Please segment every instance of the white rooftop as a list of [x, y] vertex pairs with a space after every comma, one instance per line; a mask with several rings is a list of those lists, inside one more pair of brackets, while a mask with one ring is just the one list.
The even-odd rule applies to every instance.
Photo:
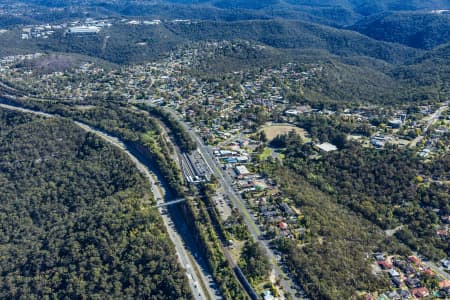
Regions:
[[100, 28], [95, 26], [74, 26], [76, 27], [71, 27], [69, 30], [70, 33], [98, 33], [100, 30]]
[[324, 143], [321, 144], [317, 145], [316, 146], [316, 147], [325, 152], [329, 152], [338, 150], [338, 148], [334, 145], [330, 143], [326, 143], [328, 142]]
[[240, 175], [246, 175], [250, 174], [249, 170], [245, 167], [247, 166], [236, 166], [235, 168], [239, 176]]

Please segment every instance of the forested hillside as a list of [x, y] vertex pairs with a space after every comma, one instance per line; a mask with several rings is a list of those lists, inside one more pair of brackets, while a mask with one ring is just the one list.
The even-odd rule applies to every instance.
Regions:
[[324, 24], [339, 26], [351, 25], [365, 17], [385, 11], [410, 11], [419, 10], [450, 9], [450, 4], [448, 0], [433, 0], [429, 1], [421, 0], [410, 1], [396, 0], [379, 0], [375, 1], [365, 0], [316, 0], [312, 1], [298, 0], [197, 0], [165, 0], [143, 1], [114, 1], [110, 0], [100, 1], [89, 0], [85, 1], [70, 1], [22, 0], [26, 4], [36, 6], [36, 10], [42, 11], [41, 7], [59, 7], [58, 13], [52, 16], [42, 13], [36, 18], [41, 19], [51, 18], [58, 19], [62, 16], [78, 16], [72, 8], [76, 6], [86, 8], [92, 16], [112, 15], [133, 16], [142, 16], [166, 18], [179, 18], [213, 20], [247, 20], [277, 18], [312, 21]]
[[[115, 63], [126, 64], [155, 60], [167, 54], [167, 52], [190, 42], [234, 40], [245, 40], [259, 43], [279, 49], [312, 50], [323, 51], [329, 55], [336, 55], [344, 57], [362, 56], [394, 63], [403, 63], [423, 53], [420, 50], [375, 40], [355, 32], [305, 22], [295, 21], [269, 20], [256, 20], [252, 21], [227, 22], [205, 21], [190, 24], [178, 23], [171, 23], [155, 26], [148, 26], [142, 25], [132, 26], [117, 24], [103, 31], [97, 35], [81, 37], [64, 35], [64, 32], [58, 32], [47, 39], [42, 39], [35, 42], [17, 39], [13, 32], [0, 36], [0, 53], [8, 54], [28, 52], [32, 50], [37, 51], [70, 52], [103, 59]], [[108, 36], [106, 48], [104, 44], [106, 36]], [[146, 42], [146, 46], [139, 45]]]
[[284, 238], [278, 239], [274, 243], [285, 256], [289, 267], [295, 277], [302, 285], [313, 299], [351, 299], [358, 290], [373, 291], [386, 288], [388, 284], [387, 279], [374, 276], [365, 254], [373, 251], [377, 251], [392, 247], [397, 251], [405, 251], [394, 242], [389, 247], [390, 241], [385, 241], [380, 231], [369, 223], [335, 203], [334, 199], [308, 183], [304, 177], [286, 167], [271, 165], [267, 165], [264, 170], [279, 183], [282, 190], [290, 199], [294, 199], [295, 203], [305, 215], [305, 223], [308, 228], [308, 237], [303, 245], [299, 246], [291, 240]]
[[0, 298], [7, 299], [80, 298], [113, 298], [190, 299], [187, 282], [177, 261], [175, 252], [156, 209], [149, 208], [153, 201], [146, 182], [126, 156], [91, 134], [87, 134], [70, 122], [53, 119], [42, 119], [0, 109], [0, 237], [1, 243], [0, 276]]
[[432, 50], [405, 66], [400, 66], [390, 73], [396, 78], [405, 82], [409, 82], [418, 87], [425, 85], [434, 85], [445, 90], [448, 89], [448, 83], [450, 79], [450, 43], [447, 43]]
[[241, 39], [259, 42], [275, 48], [290, 49], [319, 49], [327, 51], [332, 54], [343, 56], [366, 56], [391, 62], [400, 63], [419, 54], [420, 52], [411, 48], [376, 41], [354, 32], [336, 29], [311, 23], [291, 21], [282, 21], [253, 21], [231, 22], [226, 23], [220, 22], [201, 22], [193, 24], [181, 24], [167, 25], [167, 28], [178, 36], [195, 41], [204, 40], [226, 40]]
[[436, 184], [422, 184], [419, 174], [432, 177], [442, 173], [442, 165], [447, 163], [445, 156], [434, 163], [423, 163], [409, 150], [402, 150], [392, 147], [382, 151], [374, 149], [367, 149], [351, 143], [347, 145], [340, 151], [326, 155], [316, 160], [305, 159], [309, 150], [307, 146], [298, 147], [297, 142], [291, 141], [285, 152], [288, 158], [285, 164], [302, 176], [309, 182], [341, 203], [384, 229], [390, 229], [404, 225], [403, 233], [398, 236], [413, 249], [421, 252], [434, 259], [438, 259], [450, 250], [448, 243], [435, 235], [433, 221], [439, 220], [435, 209], [448, 213], [450, 192], [448, 186]]
[[431, 49], [437, 46], [450, 41], [450, 15], [447, 14], [407, 12], [401, 13], [386, 13], [370, 17], [359, 22], [350, 28], [375, 39], [403, 44], [411, 47], [425, 49]]

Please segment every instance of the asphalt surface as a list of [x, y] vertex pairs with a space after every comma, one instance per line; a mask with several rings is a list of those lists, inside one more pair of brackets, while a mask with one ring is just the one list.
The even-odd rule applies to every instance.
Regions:
[[[174, 245], [180, 263], [186, 271], [186, 273], [191, 291], [195, 300], [210, 299], [215, 299], [216, 291], [212, 290], [209, 277], [208, 275], [203, 275], [199, 272], [200, 268], [189, 254], [185, 247], [181, 237], [175, 229], [173, 223], [168, 214], [164, 213], [162, 207], [157, 207], [160, 213], [168, 233]], [[95, 134], [104, 140], [118, 148], [130, 158], [142, 174], [144, 174], [149, 181], [152, 187], [152, 192], [156, 200], [157, 199], [165, 199], [165, 192], [164, 188], [157, 184], [158, 181], [153, 173], [135, 156], [128, 150], [124, 143], [117, 138], [103, 132], [95, 129], [86, 124], [74, 121], [74, 123], [85, 131], [94, 133]], [[50, 118], [54, 118], [58, 116], [24, 108], [12, 106], [0, 103], [1, 108], [39, 115]]]

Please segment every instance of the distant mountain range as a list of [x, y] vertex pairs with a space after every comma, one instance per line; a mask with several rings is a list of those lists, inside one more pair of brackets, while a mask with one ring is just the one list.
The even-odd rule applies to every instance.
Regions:
[[[39, 14], [21, 17], [5, 17], [0, 19], [0, 26], [13, 26], [19, 23], [32, 24], [38, 22], [54, 21], [83, 16], [90, 17], [140, 17], [166, 19], [189, 19], [219, 21], [270, 20], [268, 19], [299, 21], [303, 21], [356, 31], [378, 40], [403, 44], [412, 47], [422, 49], [430, 49], [450, 41], [450, 13], [445, 10], [450, 10], [450, 0], [136, 0], [132, 1], [126, 0], [22, 0], [18, 1], [0, 0], [0, 4], [17, 2], [40, 8]], [[49, 7], [66, 8], [57, 12], [51, 11], [46, 16], [45, 9]]]
[[226, 20], [232, 19], [281, 18], [307, 20], [337, 26], [352, 25], [365, 17], [387, 11], [397, 12], [402, 11], [435, 10], [450, 9], [450, 0], [146, 0], [137, 1], [119, 0], [84, 0], [80, 1], [70, 0], [22, 0], [22, 2], [36, 5], [54, 7], [76, 6], [83, 7], [100, 7], [105, 8], [116, 14], [143, 16], [174, 16], [210, 19], [210, 18]]
[[[237, 66], [267, 62], [277, 63], [288, 59], [296, 61], [318, 61], [329, 63], [320, 88], [329, 90], [330, 100], [342, 98], [372, 101], [387, 101], [437, 97], [445, 91], [449, 81], [450, 49], [450, 16], [445, 10], [450, 8], [450, 0], [416, 1], [383, 0], [373, 1], [351, 0], [260, 0], [165, 0], [144, 1], [104, 0], [65, 1], [27, 0], [28, 6], [40, 8], [40, 14], [0, 19], [0, 29], [3, 21], [13, 26], [23, 20], [29, 23], [58, 22], [84, 17], [140, 18], [169, 20], [178, 19], [192, 19], [198, 22], [164, 22], [159, 26], [128, 26], [119, 24], [104, 30], [98, 35], [78, 39], [56, 34], [45, 40], [19, 40], [6, 34], [0, 48], [0, 54], [22, 53], [34, 50], [80, 54], [118, 64], [137, 63], [157, 59], [169, 51], [186, 44], [205, 41], [240, 40], [250, 41], [269, 47], [267, 51], [254, 52], [243, 48], [242, 57], [248, 57], [248, 53], [252, 53], [252, 60], [241, 59], [239, 55], [233, 58], [233, 63], [225, 63], [231, 58], [225, 56], [218, 61], [205, 64], [216, 70], [225, 70]], [[49, 7], [66, 7], [56, 14]], [[103, 49], [105, 36], [109, 36], [107, 49]], [[311, 91], [321, 95], [318, 87], [311, 87]], [[146, 47], [139, 46], [142, 42], [152, 46]], [[409, 94], [411, 87], [419, 87]], [[48, 21], [44, 15], [48, 11]]]

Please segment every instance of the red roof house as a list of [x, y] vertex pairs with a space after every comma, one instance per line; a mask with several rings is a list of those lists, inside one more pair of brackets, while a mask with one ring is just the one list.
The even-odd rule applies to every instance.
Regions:
[[278, 225], [280, 229], [285, 230], [288, 228], [288, 224], [284, 222], [280, 222]]
[[426, 268], [423, 272], [423, 274], [430, 275], [428, 276], [433, 276], [435, 275], [434, 271], [429, 268], [427, 270]]
[[417, 265], [419, 265], [421, 262], [419, 258], [415, 256], [409, 256], [408, 259], [412, 262]]
[[428, 296], [429, 296], [429, 292], [427, 288], [423, 287], [419, 288], [416, 288], [411, 290], [411, 294], [416, 298], [421, 299], [419, 298], [424, 298]]
[[390, 269], [392, 268], [392, 264], [388, 263], [388, 262], [384, 260], [382, 261], [378, 261], [378, 263], [380, 266], [381, 267], [384, 269]]
[[450, 280], [446, 280], [439, 282], [439, 288], [442, 289], [450, 287]]

